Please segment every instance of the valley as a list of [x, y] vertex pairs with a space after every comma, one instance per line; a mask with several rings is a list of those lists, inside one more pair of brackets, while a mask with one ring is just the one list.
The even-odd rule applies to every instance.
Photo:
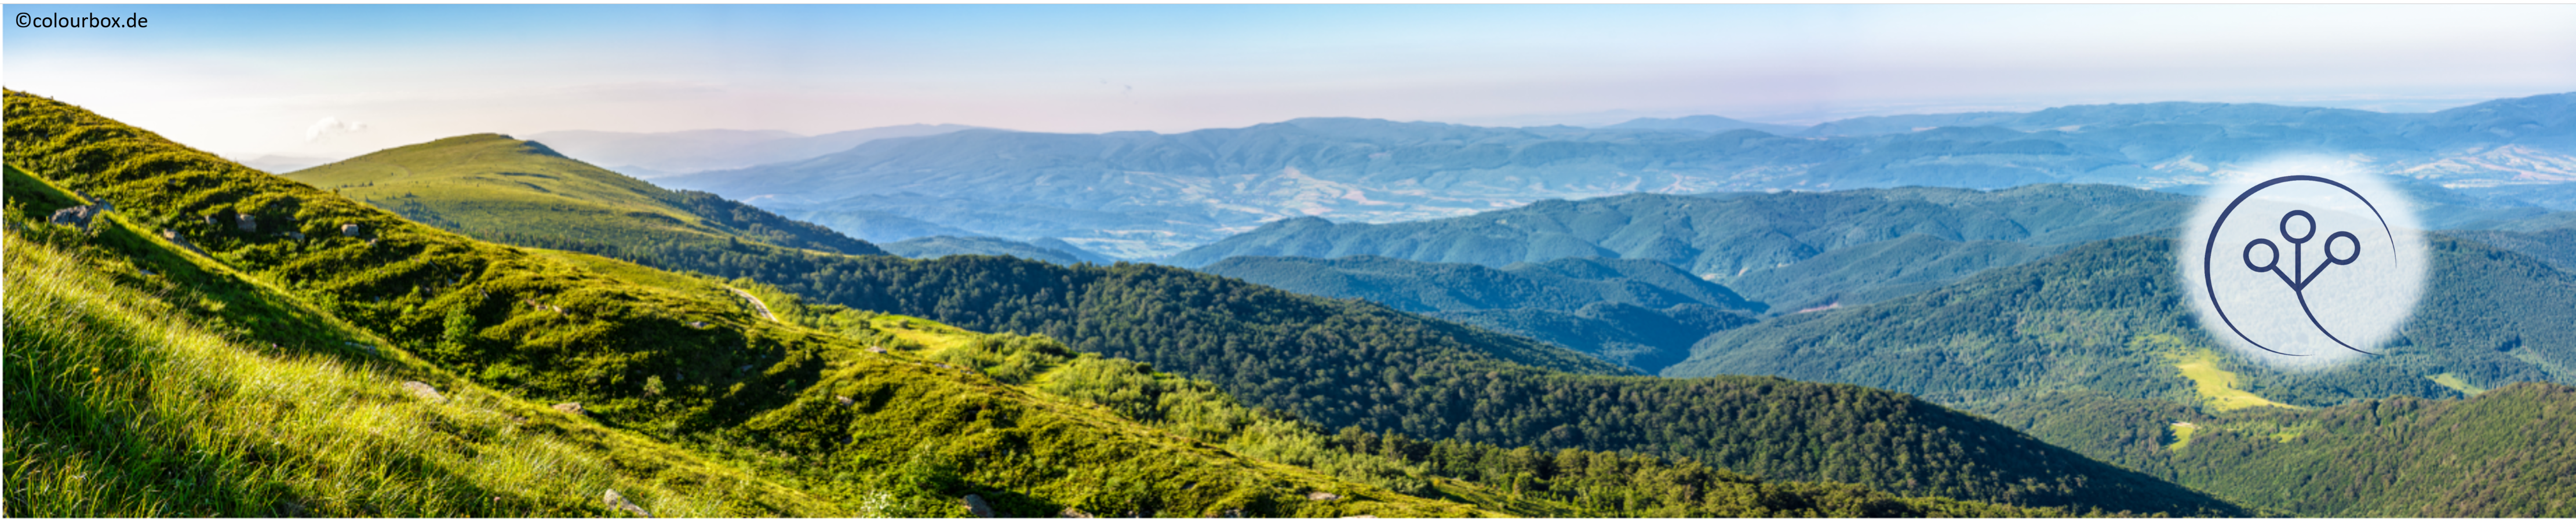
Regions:
[[[1031, 218], [1007, 208], [1050, 208], [1051, 235], [944, 233], [878, 243], [797, 217], [840, 211], [672, 189], [568, 157], [545, 144], [492, 134], [443, 138], [272, 177], [55, 101], [9, 92], [11, 315], [72, 316], [10, 327], [10, 341], [72, 356], [10, 365], [12, 482], [10, 512], [178, 515], [596, 515], [799, 516], [1127, 515], [1396, 516], [2514, 516], [2575, 514], [2555, 476], [2576, 398], [2576, 275], [2567, 270], [2565, 213], [2431, 185], [2414, 188], [2457, 229], [2434, 233], [2436, 279], [2396, 354], [2326, 372], [2281, 372], [2222, 351], [2192, 323], [2167, 268], [2186, 194], [2098, 184], [1617, 195], [1522, 204], [1493, 200], [1376, 224], [1285, 217], [1169, 255], [1167, 265], [1120, 261], [1178, 243], [1116, 242], [1082, 230], [1185, 236], [1151, 226], [1087, 227], [1187, 208], [1135, 194], [1127, 210], [977, 204], [956, 194], [890, 193], [875, 222], [926, 229]], [[390, 466], [359, 477], [327, 471], [354, 454], [207, 441], [220, 438], [352, 440], [361, 429], [253, 395], [173, 409], [134, 409], [107, 396], [272, 385], [183, 367], [200, 360], [333, 382], [298, 394], [416, 434], [368, 450], [472, 471], [450, 477]], [[2015, 126], [2106, 117], [2134, 126], [2169, 118], [2288, 118], [2241, 106], [1975, 115], [1995, 140]], [[1359, 194], [1229, 203], [1263, 212], [1428, 201]], [[132, 490], [168, 486], [175, 475], [255, 492], [135, 501]], [[1733, 122], [1698, 120], [1631, 124], [1630, 132], [1690, 132], [1711, 124], [1740, 139], [1779, 138]], [[438, 484], [397, 501], [330, 494], [366, 481]], [[994, 129], [872, 140], [852, 151], [955, 139], [1022, 139]], [[70, 227], [47, 219], [57, 209], [114, 201], [114, 208]], [[292, 433], [242, 420], [161, 428], [166, 417], [286, 419]], [[581, 470], [539, 477], [486, 453], [558, 463]], [[1304, 132], [1395, 132], [1372, 122], [1302, 122]], [[227, 454], [218, 464], [173, 464], [151, 455], [193, 449]], [[1863, 120], [1816, 142], [1945, 131], [1871, 133]], [[1522, 129], [1549, 139], [1609, 139], [1577, 130]], [[136, 333], [191, 338], [179, 348], [148, 347]], [[134, 384], [79, 378], [81, 369], [122, 371]], [[2384, 123], [2392, 128], [2437, 128], [2457, 115]], [[1463, 126], [1439, 130], [1454, 139], [1504, 139]], [[115, 424], [152, 426], [128, 435], [89, 436]], [[69, 482], [108, 468], [104, 489]]]

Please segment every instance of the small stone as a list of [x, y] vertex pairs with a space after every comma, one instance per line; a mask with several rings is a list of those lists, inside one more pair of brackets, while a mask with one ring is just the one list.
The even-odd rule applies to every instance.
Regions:
[[355, 223], [348, 223], [342, 225], [339, 229], [341, 235], [348, 237], [357, 237], [361, 235], [363, 231], [363, 227]]
[[433, 403], [446, 403], [448, 399], [432, 385], [417, 381], [405, 381], [400, 385], [412, 394], [426, 401]]
[[629, 501], [616, 491], [608, 488], [603, 495], [603, 500], [610, 508], [631, 513], [639, 517], [654, 517], [645, 510]]
[[1341, 499], [1341, 496], [1327, 492], [1319, 491], [1307, 493], [1306, 498], [1312, 501], [1331, 501]]
[[293, 240], [300, 241], [305, 240], [306, 236], [300, 232], [292, 231], [287, 231], [280, 234]]
[[92, 219], [100, 210], [94, 206], [74, 206], [59, 210], [51, 215], [50, 222], [53, 224], [71, 226], [86, 231], [88, 230]]
[[552, 405], [553, 409], [566, 414], [578, 417], [583, 417], [587, 415], [579, 402], [568, 402]]
[[972, 494], [968, 494], [961, 499], [962, 503], [967, 507], [974, 516], [981, 518], [991, 518], [996, 517], [994, 510], [978, 495]]
[[1090, 514], [1071, 507], [1068, 507], [1058, 513], [1056, 517], [1065, 518], [1092, 518], [1096, 516]]
[[248, 214], [239, 214], [236, 218], [236, 226], [239, 231], [244, 232], [256, 232], [258, 228], [257, 220], [255, 216]]
[[836, 395], [835, 397], [839, 404], [845, 406], [851, 405], [855, 402], [853, 399], [847, 396]]

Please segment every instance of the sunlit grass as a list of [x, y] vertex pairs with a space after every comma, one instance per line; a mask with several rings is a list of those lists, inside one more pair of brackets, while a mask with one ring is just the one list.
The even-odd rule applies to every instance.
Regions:
[[338, 357], [255, 348], [148, 305], [161, 297], [117, 284], [84, 258], [10, 233], [7, 242], [7, 512], [14, 516], [614, 516], [598, 498], [612, 488], [658, 515], [698, 516], [795, 513], [739, 509], [738, 491], [775, 493], [775, 487], [745, 486], [742, 476], [717, 469], [697, 469], [694, 486], [672, 486], [661, 476], [621, 473], [619, 459], [645, 459], [615, 452], [613, 437], [557, 418], [519, 419], [542, 414], [537, 408], [472, 387], [442, 389], [448, 400], [436, 404], [401, 389], [403, 379], [374, 368], [352, 366]]
[[2186, 354], [2173, 355], [2174, 365], [2183, 376], [2193, 381], [2198, 395], [2211, 409], [2218, 411], [2229, 411], [2254, 407], [2268, 406], [2295, 409], [2303, 408], [2270, 400], [2238, 388], [2239, 375], [2221, 368], [2215, 352], [2202, 348]]
[[2483, 393], [2488, 390], [2471, 384], [2456, 373], [2446, 372], [2426, 377], [2437, 383], [2460, 392], [2464, 395], [2475, 396]]

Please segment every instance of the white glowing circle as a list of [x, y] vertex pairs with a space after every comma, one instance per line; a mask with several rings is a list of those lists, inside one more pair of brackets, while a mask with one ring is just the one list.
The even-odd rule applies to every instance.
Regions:
[[2317, 369], [2385, 353], [2422, 295], [2430, 258], [2410, 201], [2378, 176], [2328, 158], [2290, 158], [2263, 163], [2247, 169], [2204, 195], [2188, 225], [2176, 261], [2188, 286], [2198, 322], [2212, 337], [2260, 362], [2286, 369]]

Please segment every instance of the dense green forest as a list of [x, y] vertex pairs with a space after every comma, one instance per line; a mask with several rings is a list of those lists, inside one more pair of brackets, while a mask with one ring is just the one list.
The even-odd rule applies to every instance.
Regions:
[[1454, 218], [1381, 224], [1333, 223], [1317, 218], [1286, 219], [1173, 256], [1176, 265], [1199, 266], [1241, 256], [1291, 256], [1321, 258], [1373, 255], [1427, 262], [1468, 263], [1495, 267], [1563, 258], [1600, 257], [1659, 261], [1726, 286], [1782, 312], [1836, 304], [1855, 305], [1923, 290], [1989, 268], [2018, 264], [2075, 243], [2153, 232], [2171, 226], [2190, 204], [2188, 197], [2116, 186], [2044, 184], [1989, 191], [1918, 187], [1821, 192], [1725, 193], [1696, 196], [1640, 193], [1575, 201], [1552, 200]]
[[2250, 505], [2285, 514], [2339, 517], [2565, 517], [2576, 514], [2576, 485], [2567, 477], [2576, 470], [2576, 453], [2565, 449], [2576, 440], [2576, 387], [2526, 381], [2454, 401], [2406, 397], [2357, 401], [2310, 411], [2265, 406], [2219, 413], [2164, 400], [2112, 398], [2087, 391], [2049, 393], [1997, 414], [1998, 419], [2092, 455]]
[[1338, 477], [1408, 494], [1449, 498], [1516, 515], [1534, 516], [1699, 517], [1793, 516], [2064, 516], [2063, 510], [2018, 508], [1937, 498], [1901, 497], [1846, 483], [1770, 482], [1683, 459], [1669, 460], [1640, 454], [1566, 449], [1547, 451], [1444, 440], [1418, 440], [1398, 434], [1383, 437], [1350, 426], [1330, 435], [1319, 425], [1268, 409], [1245, 407], [1211, 383], [1155, 371], [1147, 364], [1077, 352], [1045, 336], [981, 335], [910, 317], [877, 314], [834, 305], [805, 305], [801, 298], [747, 281], [740, 281], [791, 319], [821, 329], [846, 331], [897, 351], [915, 351], [927, 358], [1046, 394], [1079, 400], [1160, 429], [1265, 460], [1315, 468]]
[[1691, 345], [1709, 333], [1750, 323], [1766, 306], [1746, 300], [1729, 289], [1653, 260], [1570, 258], [1537, 263], [1517, 263], [1499, 269], [1464, 263], [1431, 263], [1365, 255], [1326, 260], [1302, 257], [1234, 257], [1199, 268], [1203, 271], [1298, 293], [1333, 298], [1355, 298], [1556, 344], [1650, 374], [1685, 358]]
[[1758, 313], [1767, 309], [1723, 286], [1711, 283], [1660, 262], [1633, 259], [1567, 258], [1534, 263], [1517, 263], [1498, 268], [1462, 263], [1433, 263], [1365, 255], [1327, 259], [1304, 257], [1233, 257], [1198, 268], [1205, 272], [1305, 294], [1342, 298], [1358, 298], [1415, 313], [1524, 308], [1571, 311], [1596, 303], [1622, 303], [1654, 308], [1691, 304]]
[[[1040, 398], [993, 379], [901, 353], [877, 353], [847, 331], [825, 332], [766, 320], [714, 279], [664, 273], [613, 260], [482, 243], [417, 224], [317, 189], [240, 166], [68, 105], [12, 91], [7, 96], [7, 162], [89, 196], [20, 195], [43, 183], [10, 179], [9, 507], [13, 515], [618, 515], [597, 486], [617, 487], [628, 501], [682, 515], [966, 515], [958, 497], [975, 493], [1005, 514], [1046, 515], [1067, 511], [1151, 515], [1444, 516], [1476, 514], [1471, 506], [1411, 497], [1198, 444], [1097, 409]], [[119, 203], [81, 229], [48, 223], [54, 208], [77, 202]], [[157, 333], [187, 336], [181, 349], [139, 338]], [[300, 376], [315, 387], [264, 395]]]
[[[2170, 271], [2171, 242], [2139, 236], [2084, 245], [2048, 259], [1985, 273], [1947, 288], [1872, 305], [1792, 315], [1713, 335], [1665, 375], [1761, 374], [1866, 385], [1907, 392], [1987, 415], [2051, 442], [2253, 506], [2306, 515], [2531, 515], [2558, 510], [2542, 499], [2576, 494], [2576, 484], [2533, 478], [2523, 471], [2559, 465], [2554, 457], [2486, 456], [2488, 450], [2513, 450], [2522, 439], [2423, 429], [2415, 422], [2356, 424], [2340, 419], [2387, 402], [2449, 408], [2488, 400], [2440, 401], [2520, 382], [2576, 383], [2566, 371], [2576, 349], [2576, 278], [2525, 255], [2436, 233], [2433, 242], [2435, 269], [2424, 302], [2389, 355], [2322, 372], [2283, 372], [2217, 350], [2196, 326]], [[2495, 413], [2477, 418], [2495, 425], [2460, 429], [2527, 429], [2516, 435], [2548, 439], [2569, 435], [2564, 420], [2543, 412], [2566, 407], [2565, 393], [2552, 390], [2506, 401], [2537, 399], [2524, 416]], [[2393, 477], [2417, 466], [2469, 472], [2436, 489]], [[2337, 460], [2365, 454], [2436, 455], [2423, 462], [2393, 456], [2344, 476]], [[2342, 425], [2336, 436], [2263, 438], [2325, 424]], [[2426, 503], [2479, 490], [2477, 504]], [[2494, 470], [2453, 469], [2462, 462], [2488, 462]], [[2498, 448], [2470, 450], [2466, 446], [2493, 443]], [[2260, 432], [2239, 442], [2231, 433]], [[2283, 474], [2291, 465], [2311, 474]]]
[[[1696, 348], [1692, 359], [1666, 370], [1664, 375], [1761, 374], [1866, 385], [1914, 393], [1944, 403], [1983, 411], [2010, 399], [2063, 389], [2085, 389], [2123, 398], [2155, 398], [2195, 404], [2191, 381], [2173, 371], [2174, 357], [2211, 349], [2189, 314], [2183, 292], [2171, 274], [2171, 241], [2148, 237], [2132, 237], [2085, 245], [2044, 260], [1985, 273], [1943, 289], [1873, 305], [1793, 315], [1711, 335]], [[2393, 354], [2328, 372], [2290, 373], [2219, 356], [2219, 368], [2243, 375], [2246, 390], [2273, 400], [2304, 406], [2329, 406], [2356, 399], [2408, 396], [2439, 398], [2461, 396], [2432, 377], [2448, 373], [2475, 387], [2490, 388], [2524, 380], [2576, 384], [2576, 363], [2576, 277], [2525, 255], [2435, 233], [2432, 277], [2422, 304]]]

